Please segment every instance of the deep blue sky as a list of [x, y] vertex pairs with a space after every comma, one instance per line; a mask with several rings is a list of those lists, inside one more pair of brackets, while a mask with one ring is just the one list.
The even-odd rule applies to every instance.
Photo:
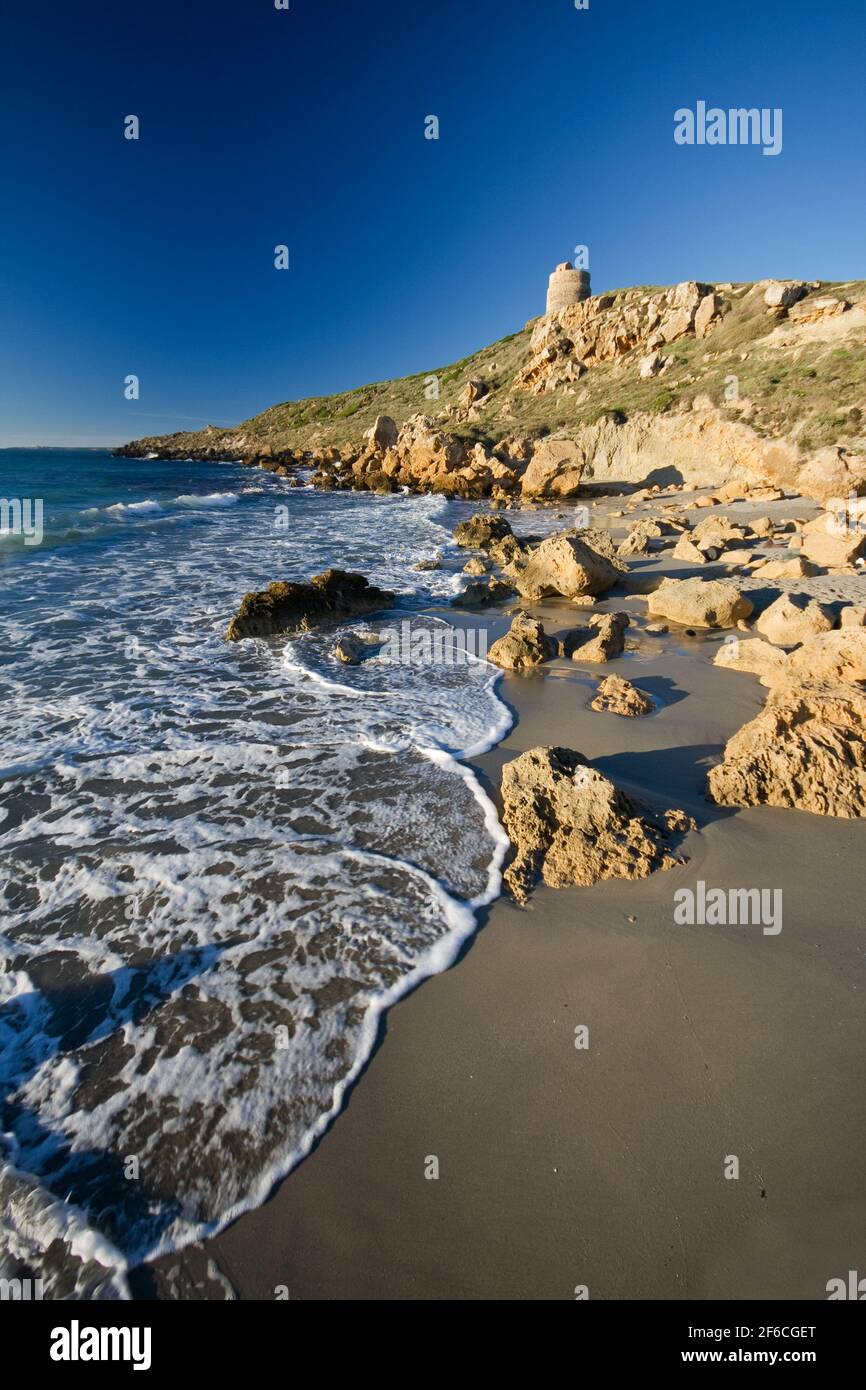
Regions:
[[[0, 444], [111, 444], [137, 435], [241, 420], [272, 403], [440, 366], [514, 330], [543, 309], [547, 273], [580, 242], [589, 245], [594, 290], [635, 283], [793, 276], [835, 279], [863, 276], [866, 8], [862, 0], [591, 0], [588, 12], [568, 0], [294, 0], [287, 14], [267, 0], [8, 1], [2, 26], [0, 177], [4, 194], [0, 248]], [[673, 142], [673, 111], [702, 99], [720, 106], [783, 107], [784, 152], [770, 159], [757, 148], [681, 148]], [[138, 143], [123, 139], [123, 118], [133, 112], [142, 120]], [[141, 401], [122, 398], [127, 372], [141, 377]], [[273, 270], [276, 243], [290, 245], [292, 269]], [[428, 114], [441, 118], [439, 142], [422, 137]]]

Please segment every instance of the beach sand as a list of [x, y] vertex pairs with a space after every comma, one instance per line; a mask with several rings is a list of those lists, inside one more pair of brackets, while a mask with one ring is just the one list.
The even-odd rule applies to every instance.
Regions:
[[[711, 667], [716, 635], [651, 637], [632, 628], [633, 651], [592, 673], [560, 660], [536, 675], [505, 675], [499, 690], [516, 714], [510, 736], [474, 764], [494, 796], [503, 762], [540, 743], [578, 748], [636, 797], [687, 810], [700, 825], [682, 844], [690, 862], [637, 883], [607, 882], [590, 889], [536, 889], [525, 911], [499, 898], [454, 968], [428, 981], [389, 1012], [379, 1047], [327, 1135], [266, 1203], [205, 1244], [157, 1262], [134, 1280], [139, 1296], [238, 1298], [347, 1299], [572, 1299], [581, 1285], [592, 1299], [823, 1299], [827, 1281], [862, 1266], [866, 1227], [863, 1165], [866, 1101], [862, 1080], [866, 978], [863, 955], [866, 825], [766, 807], [731, 813], [704, 801], [705, 772], [727, 738], [759, 709], [765, 693], [753, 677]], [[675, 926], [673, 891], [699, 881], [712, 886], [782, 888], [783, 930], [768, 936], [759, 926]], [[613, 671], [662, 700], [657, 714], [631, 721], [587, 709], [596, 680]], [[581, 622], [573, 608], [533, 606], [552, 629]], [[646, 614], [640, 599], [619, 596], [600, 606]], [[485, 618], [492, 640], [508, 627], [506, 617]], [[589, 1048], [574, 1046], [579, 1024], [589, 1028]], [[730, 1155], [739, 1159], [739, 1179], [724, 1177]], [[438, 1159], [439, 1179], [425, 1178], [431, 1155]]]

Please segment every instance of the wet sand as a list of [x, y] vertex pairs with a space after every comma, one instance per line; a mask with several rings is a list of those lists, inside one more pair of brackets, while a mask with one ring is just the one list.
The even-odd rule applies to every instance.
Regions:
[[[863, 1165], [866, 1107], [862, 1076], [866, 974], [863, 956], [866, 825], [775, 809], [721, 810], [703, 800], [704, 774], [728, 737], [759, 709], [765, 693], [753, 677], [711, 667], [714, 639], [643, 635], [630, 628], [637, 650], [592, 672], [561, 661], [532, 676], [505, 675], [499, 689], [517, 717], [509, 737], [474, 764], [494, 794], [502, 762], [539, 743], [578, 748], [635, 796], [687, 810], [700, 825], [682, 844], [689, 863], [641, 882], [552, 891], [539, 886], [526, 911], [497, 900], [456, 966], [427, 982], [390, 1011], [378, 1049], [341, 1114], [315, 1150], [265, 1204], [204, 1245], [164, 1259], [135, 1281], [140, 1295], [225, 1298], [228, 1282], [240, 1298], [345, 1299], [571, 1299], [585, 1285], [591, 1299], [824, 1299], [827, 1280], [862, 1266], [866, 1229]], [[754, 926], [677, 926], [673, 892], [700, 879], [709, 886], [783, 889], [783, 930], [773, 936]], [[587, 709], [596, 680], [615, 671], [664, 701], [656, 715], [631, 721]], [[532, 608], [552, 627], [573, 625], [581, 616], [564, 605]], [[639, 599], [619, 596], [601, 605], [646, 613]], [[589, 1048], [575, 1048], [576, 1026], [589, 1027]], [[730, 1155], [739, 1157], [739, 1179], [724, 1177]], [[493, 641], [508, 619], [486, 618]], [[439, 1179], [425, 1177], [435, 1155]]]

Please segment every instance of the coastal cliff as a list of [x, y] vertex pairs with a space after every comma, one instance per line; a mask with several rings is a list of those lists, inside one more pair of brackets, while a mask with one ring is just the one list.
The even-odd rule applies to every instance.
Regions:
[[232, 429], [215, 428], [136, 439], [115, 451], [120, 456], [241, 460], [291, 478], [302, 470], [319, 487], [392, 491], [402, 486], [466, 497], [563, 499], [582, 487], [654, 482], [716, 487], [730, 480], [762, 481], [823, 500], [866, 490], [866, 281], [835, 283], [765, 280], [754, 283], [709, 285], [691, 280], [670, 288], [638, 287], [587, 297], [584, 291], [512, 335], [451, 366], [330, 396], [276, 405]]

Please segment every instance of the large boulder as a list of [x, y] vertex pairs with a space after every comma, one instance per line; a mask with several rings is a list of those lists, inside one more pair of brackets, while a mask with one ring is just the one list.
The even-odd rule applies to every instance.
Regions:
[[651, 614], [674, 621], [686, 626], [705, 628], [719, 628], [732, 627], [749, 617], [753, 610], [753, 604], [734, 583], [726, 580], [704, 580], [700, 578], [691, 578], [683, 580], [666, 579], [659, 588], [647, 596], [648, 610]]
[[687, 563], [703, 565], [707, 562], [708, 558], [715, 558], [711, 547], [710, 554], [698, 547], [688, 533], [683, 533], [679, 538], [671, 553], [673, 558]]
[[852, 526], [845, 525], [834, 512], [827, 512], [804, 527], [801, 555], [818, 566], [830, 568], [847, 566], [862, 556], [866, 547], [866, 530], [859, 522]]
[[521, 670], [535, 667], [557, 655], [557, 645], [555, 641], [547, 637], [542, 624], [525, 613], [518, 613], [513, 619], [509, 632], [492, 644], [488, 652], [488, 660], [504, 669]]
[[817, 567], [798, 554], [784, 560], [770, 560], [756, 566], [751, 572], [753, 577], [765, 580], [777, 579], [792, 579], [812, 577], [819, 571]]
[[822, 681], [829, 684], [840, 685], [866, 681], [866, 628], [848, 626], [836, 630], [822, 633], [805, 642], [788, 656], [785, 670], [787, 678], [796, 681]]
[[834, 626], [834, 615], [830, 609], [804, 595], [793, 595], [784, 593], [760, 615], [755, 624], [756, 629], [769, 641], [782, 647], [795, 646], [822, 632], [830, 631]]
[[808, 287], [801, 282], [782, 281], [772, 280], [768, 284], [764, 294], [764, 304], [771, 308], [787, 309], [796, 303], [808, 293]]
[[620, 577], [620, 573], [611, 560], [600, 554], [576, 536], [561, 532], [547, 538], [531, 554], [525, 567], [517, 580], [518, 589], [523, 596], [534, 599], [550, 596], [573, 598], [598, 595], [610, 589]]
[[383, 415], [377, 417], [372, 427], [365, 433], [364, 438], [369, 448], [378, 454], [382, 454], [396, 446], [398, 435], [398, 428], [396, 423], [391, 417]]
[[708, 797], [718, 805], [787, 807], [844, 818], [858, 818], [866, 814], [866, 693], [860, 685], [794, 684], [788, 681], [771, 690], [764, 709], [728, 741], [722, 762], [708, 773]]
[[521, 491], [524, 496], [562, 499], [575, 496], [578, 492], [585, 465], [585, 457], [582, 450], [571, 440], [550, 437], [544, 439], [536, 446], [529, 464], [521, 479]]
[[525, 900], [538, 874], [551, 888], [569, 885], [589, 886], [606, 878], [640, 879], [681, 862], [670, 853], [667, 842], [671, 832], [693, 828], [693, 822], [679, 810], [658, 815], [640, 808], [579, 753], [569, 749], [536, 747], [504, 765], [502, 776], [503, 823], [515, 849], [514, 857], [505, 874], [505, 883], [519, 903]]
[[506, 518], [493, 514], [479, 513], [458, 524], [454, 532], [454, 538], [457, 545], [463, 548], [486, 549], [507, 537], [513, 537], [512, 529]]
[[743, 640], [735, 638], [722, 643], [714, 658], [714, 665], [723, 668], [753, 674], [761, 678], [762, 684], [773, 685], [785, 671], [787, 661], [786, 654], [769, 642], [758, 639]]
[[243, 598], [237, 613], [228, 626], [226, 639], [231, 641], [254, 637], [266, 637], [279, 633], [299, 634], [329, 622], [340, 621], [352, 616], [390, 607], [394, 594], [371, 585], [364, 575], [330, 568], [307, 583], [299, 582], [273, 582], [263, 591], [248, 592]]

